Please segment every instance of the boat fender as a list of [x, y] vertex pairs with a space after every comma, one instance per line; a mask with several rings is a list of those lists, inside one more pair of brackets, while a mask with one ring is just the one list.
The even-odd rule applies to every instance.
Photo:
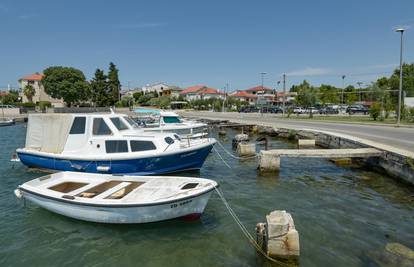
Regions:
[[15, 189], [14, 192], [15, 196], [19, 199], [21, 199], [23, 196], [20, 190], [19, 189]]
[[107, 172], [110, 171], [110, 166], [97, 166], [96, 170], [97, 168], [97, 171], [103, 172]]

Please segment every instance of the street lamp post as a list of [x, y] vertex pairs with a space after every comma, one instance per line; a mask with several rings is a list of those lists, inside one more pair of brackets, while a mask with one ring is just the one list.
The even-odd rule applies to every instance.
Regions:
[[398, 107], [397, 122], [397, 126], [400, 126], [401, 115], [402, 97], [402, 76], [403, 68], [402, 70], [403, 61], [402, 56], [403, 58], [403, 34], [405, 30], [406, 29], [400, 28], [399, 28], [394, 31], [401, 33], [400, 42], [400, 64], [399, 89]]

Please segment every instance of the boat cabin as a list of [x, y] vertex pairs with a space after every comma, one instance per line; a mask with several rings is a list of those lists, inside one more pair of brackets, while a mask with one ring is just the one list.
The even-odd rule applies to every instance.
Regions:
[[172, 133], [154, 133], [144, 132], [132, 119], [125, 115], [121, 114], [30, 114], [29, 116], [26, 140], [26, 149], [30, 149], [48, 153], [82, 156], [94, 155], [96, 156], [109, 154], [114, 155], [128, 153], [139, 153], [152, 154], [157, 151], [162, 151], [180, 145], [180, 137]]

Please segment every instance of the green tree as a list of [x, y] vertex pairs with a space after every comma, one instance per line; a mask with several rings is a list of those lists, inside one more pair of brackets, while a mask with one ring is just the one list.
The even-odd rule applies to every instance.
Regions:
[[15, 90], [10, 90], [8, 94], [4, 96], [3, 97], [3, 103], [6, 104], [14, 104], [19, 101], [19, 92]]
[[32, 101], [34, 94], [35, 96], [35, 89], [32, 85], [28, 84], [24, 87], [23, 92], [25, 96], [26, 96], [29, 101], [30, 102], [34, 102]]
[[[295, 100], [298, 105], [309, 108], [315, 105], [317, 100], [316, 93], [316, 89], [309, 84], [305, 79], [300, 85], [296, 86], [295, 90], [296, 88], [298, 94]], [[314, 116], [312, 112], [309, 113], [310, 117]]]
[[336, 87], [329, 85], [322, 84], [319, 88], [319, 98], [323, 105], [328, 104], [335, 104], [339, 103], [339, 94], [338, 96], [339, 91]]
[[369, 113], [371, 117], [375, 120], [380, 116], [381, 112], [381, 104], [377, 102], [376, 102], [372, 104], [369, 110]]
[[135, 101], [139, 101], [137, 100], [144, 94], [141, 92], [135, 92], [134, 94], [133, 92], [133, 97]]
[[[410, 64], [403, 64], [403, 90], [406, 92], [407, 96], [414, 96], [414, 63]], [[390, 89], [394, 90], [398, 90], [399, 88], [399, 78], [400, 72], [399, 68], [397, 68], [389, 79], [389, 85]]]
[[350, 85], [351, 86], [347, 86], [344, 91], [345, 92], [344, 95], [345, 103], [347, 103], [349, 105], [354, 103], [354, 102], [358, 101], [358, 95], [356, 90], [354, 86]]
[[108, 86], [110, 90], [112, 97], [111, 105], [113, 105], [119, 100], [120, 96], [120, 89], [121, 85], [119, 80], [118, 73], [119, 72], [116, 66], [113, 62], [110, 62], [109, 66], [108, 79]]
[[45, 92], [54, 98], [63, 99], [64, 101], [69, 107], [76, 103], [88, 100], [90, 94], [90, 90], [89, 83], [87, 82], [83, 72], [75, 68], [58, 66], [54, 66], [46, 69], [43, 72], [45, 76], [41, 79], [45, 89]]
[[103, 70], [97, 69], [95, 73], [95, 75], [90, 84], [91, 87], [92, 99], [96, 106], [101, 107], [110, 106], [112, 103], [112, 96], [110, 90], [108, 86], [107, 77], [104, 72]]

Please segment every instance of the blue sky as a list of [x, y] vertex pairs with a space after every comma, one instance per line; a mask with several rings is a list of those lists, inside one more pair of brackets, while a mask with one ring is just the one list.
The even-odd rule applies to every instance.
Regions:
[[260, 84], [260, 72], [266, 72], [265, 85], [275, 87], [282, 73], [287, 73], [287, 87], [306, 79], [314, 85], [325, 83], [341, 86], [341, 75], [346, 75], [345, 84], [356, 84], [359, 80], [367, 84], [379, 76], [387, 75], [399, 64], [399, 35], [392, 30], [401, 25], [411, 27], [404, 35], [404, 57], [406, 62], [414, 62], [414, 0], [331, 1], [276, 1], [234, 1], [160, 0], [144, 1], [76, 1], [26, 1], [0, 0], [0, 88], [9, 84], [16, 86], [19, 77], [38, 71], [52, 65], [72, 66], [81, 69], [89, 79], [97, 68], [106, 68], [111, 60], [119, 67], [121, 83], [133, 87], [161, 81], [184, 87], [196, 84], [205, 84], [219, 89], [229, 82], [231, 90], [248, 88]]

